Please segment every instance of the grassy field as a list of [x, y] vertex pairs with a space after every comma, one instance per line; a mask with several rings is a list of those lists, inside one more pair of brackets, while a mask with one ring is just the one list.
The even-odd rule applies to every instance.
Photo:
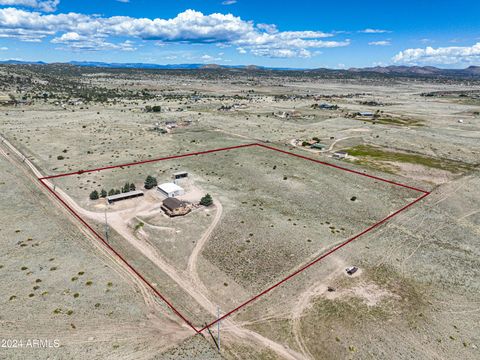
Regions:
[[[133, 284], [128, 275], [98, 249], [93, 246], [82, 232], [66, 218], [63, 212], [56, 208], [31, 179], [1, 156], [0, 161], [0, 189], [3, 193], [0, 205], [0, 217], [5, 220], [0, 226], [0, 242], [2, 249], [0, 256], [0, 275], [2, 279], [0, 286], [0, 332], [4, 338], [26, 341], [30, 339], [58, 339], [61, 349], [0, 349], [0, 357], [14, 359], [58, 357], [59, 350], [63, 357], [80, 358], [87, 355], [102, 358], [110, 356], [122, 357], [131, 352], [138, 346], [158, 351], [169, 346], [170, 336], [167, 332], [163, 339], [159, 341], [160, 326], [181, 329], [159, 311], [152, 315], [139, 289]], [[6, 190], [15, 187], [15, 192]]]
[[[92, 189], [108, 188], [127, 182], [134, 182], [138, 188], [142, 188], [142, 181], [148, 174], [156, 176], [159, 183], [167, 181], [175, 171], [186, 170], [195, 185], [222, 203], [223, 211], [221, 223], [215, 228], [211, 237], [202, 252], [199, 265], [202, 280], [225, 308], [230, 308], [251, 297], [321, 253], [373, 224], [418, 196], [416, 192], [261, 148], [255, 147], [183, 158], [125, 168], [72, 176], [55, 180], [56, 184], [67, 191], [82, 207], [94, 210], [101, 201], [90, 202], [88, 195]], [[141, 230], [147, 233], [145, 239], [136, 232], [136, 236], [153, 245], [176, 268], [184, 268], [190, 250], [194, 245], [195, 236], [199, 236], [208, 224], [208, 214], [195, 212], [183, 218], [165, 219], [162, 215], [144, 221], [154, 226], [143, 226]], [[120, 210], [124, 206], [120, 204], [112, 206], [111, 211]], [[157, 229], [155, 226], [167, 227], [172, 230]], [[164, 282], [155, 281], [161, 287]], [[135, 232], [135, 223], [130, 227]]]
[[361, 145], [346, 149], [349, 155], [359, 158], [361, 163], [368, 163], [370, 161], [379, 161], [384, 163], [389, 162], [398, 162], [419, 165], [429, 168], [444, 170], [453, 173], [462, 173], [471, 170], [475, 167], [472, 165], [456, 161], [445, 159], [440, 159], [417, 154], [400, 152], [395, 152], [369, 145]]

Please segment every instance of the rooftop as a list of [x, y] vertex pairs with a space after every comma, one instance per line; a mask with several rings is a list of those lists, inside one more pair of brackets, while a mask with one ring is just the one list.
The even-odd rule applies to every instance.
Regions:
[[176, 198], [168, 198], [164, 200], [163, 201], [163, 206], [172, 211], [178, 208], [185, 206], [186, 202], [181, 201]]
[[136, 191], [131, 191], [124, 193], [108, 196], [107, 195], [107, 199], [109, 202], [125, 198], [129, 197], [140, 196], [144, 195], [143, 191], [139, 190], [134, 190]]
[[165, 184], [158, 185], [158, 188], [163, 191], [167, 193], [170, 193], [178, 191], [183, 191], [183, 188], [173, 183], [163, 183]]

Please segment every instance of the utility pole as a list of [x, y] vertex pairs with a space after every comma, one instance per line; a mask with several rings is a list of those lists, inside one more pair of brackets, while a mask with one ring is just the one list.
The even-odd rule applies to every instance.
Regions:
[[106, 205], [105, 208], [105, 236], [107, 244], [108, 242], [108, 236], [109, 238], [108, 229], [109, 231], [108, 224], [107, 213], [108, 205]]
[[220, 353], [220, 321], [219, 322], [220, 316], [220, 308], [217, 304], [217, 340], [218, 352]]

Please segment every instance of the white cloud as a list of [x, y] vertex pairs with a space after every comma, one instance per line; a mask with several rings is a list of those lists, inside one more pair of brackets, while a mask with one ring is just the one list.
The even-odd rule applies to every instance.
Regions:
[[0, 47], [0, 51], [7, 51], [8, 49], [8, 47]]
[[388, 33], [392, 31], [381, 29], [377, 29], [367, 28], [363, 30], [358, 31], [361, 33], [369, 34], [373, 34]]
[[393, 61], [397, 63], [414, 64], [441, 64], [445, 65], [458, 64], [463, 64], [476, 63], [480, 61], [480, 42], [471, 46], [463, 47], [456, 46], [435, 48], [429, 47], [423, 48], [407, 49], [398, 53], [398, 54], [393, 57]]
[[222, 5], [231, 5], [237, 3], [237, 0], [226, 0], [222, 2]]
[[[215, 13], [208, 15], [192, 10], [187, 10], [170, 19], [160, 19], [136, 18], [125, 16], [104, 17], [74, 13], [49, 15], [12, 8], [0, 9], [0, 37], [16, 37], [26, 41], [39, 41], [48, 36], [57, 36], [52, 42], [66, 44], [73, 47], [82, 44], [92, 45], [98, 43], [100, 48], [107, 48], [115, 44], [105, 39], [112, 37], [118, 37], [160, 41], [164, 43], [211, 43], [222, 46], [234, 46], [260, 56], [283, 57], [308, 57], [316, 53], [315, 49], [347, 46], [351, 43], [348, 39], [343, 41], [323, 40], [334, 36], [333, 34], [317, 31], [279, 31], [275, 25], [255, 24], [251, 21], [246, 21], [231, 14]], [[82, 40], [67, 39], [62, 36], [79, 36]], [[88, 37], [93, 37], [92, 41], [88, 42]], [[98, 39], [102, 39], [101, 44]]]
[[373, 41], [368, 43], [369, 45], [374, 46], [387, 46], [391, 45], [391, 42], [387, 40], [383, 40], [381, 41]]
[[90, 51], [111, 50], [132, 51], [136, 50], [134, 43], [128, 40], [120, 43], [112, 43], [107, 41], [104, 36], [84, 36], [79, 34], [75, 32], [68, 32], [59, 37], [52, 39], [51, 43], [67, 45], [70, 49], [78, 51]]
[[0, 0], [0, 5], [9, 6], [19, 6], [28, 7], [40, 10], [40, 11], [51, 12], [55, 11], [57, 7], [61, 0]]

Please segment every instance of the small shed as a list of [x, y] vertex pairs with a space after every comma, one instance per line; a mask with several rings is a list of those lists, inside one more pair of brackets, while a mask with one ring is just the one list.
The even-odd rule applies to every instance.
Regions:
[[177, 172], [173, 174], [173, 178], [176, 180], [181, 180], [179, 179], [187, 178], [188, 176], [188, 172], [184, 171], [179, 171], [181, 172]]
[[159, 191], [167, 197], [170, 198], [183, 195], [185, 192], [183, 188], [173, 183], [163, 183], [165, 184], [158, 185], [157, 188]]

